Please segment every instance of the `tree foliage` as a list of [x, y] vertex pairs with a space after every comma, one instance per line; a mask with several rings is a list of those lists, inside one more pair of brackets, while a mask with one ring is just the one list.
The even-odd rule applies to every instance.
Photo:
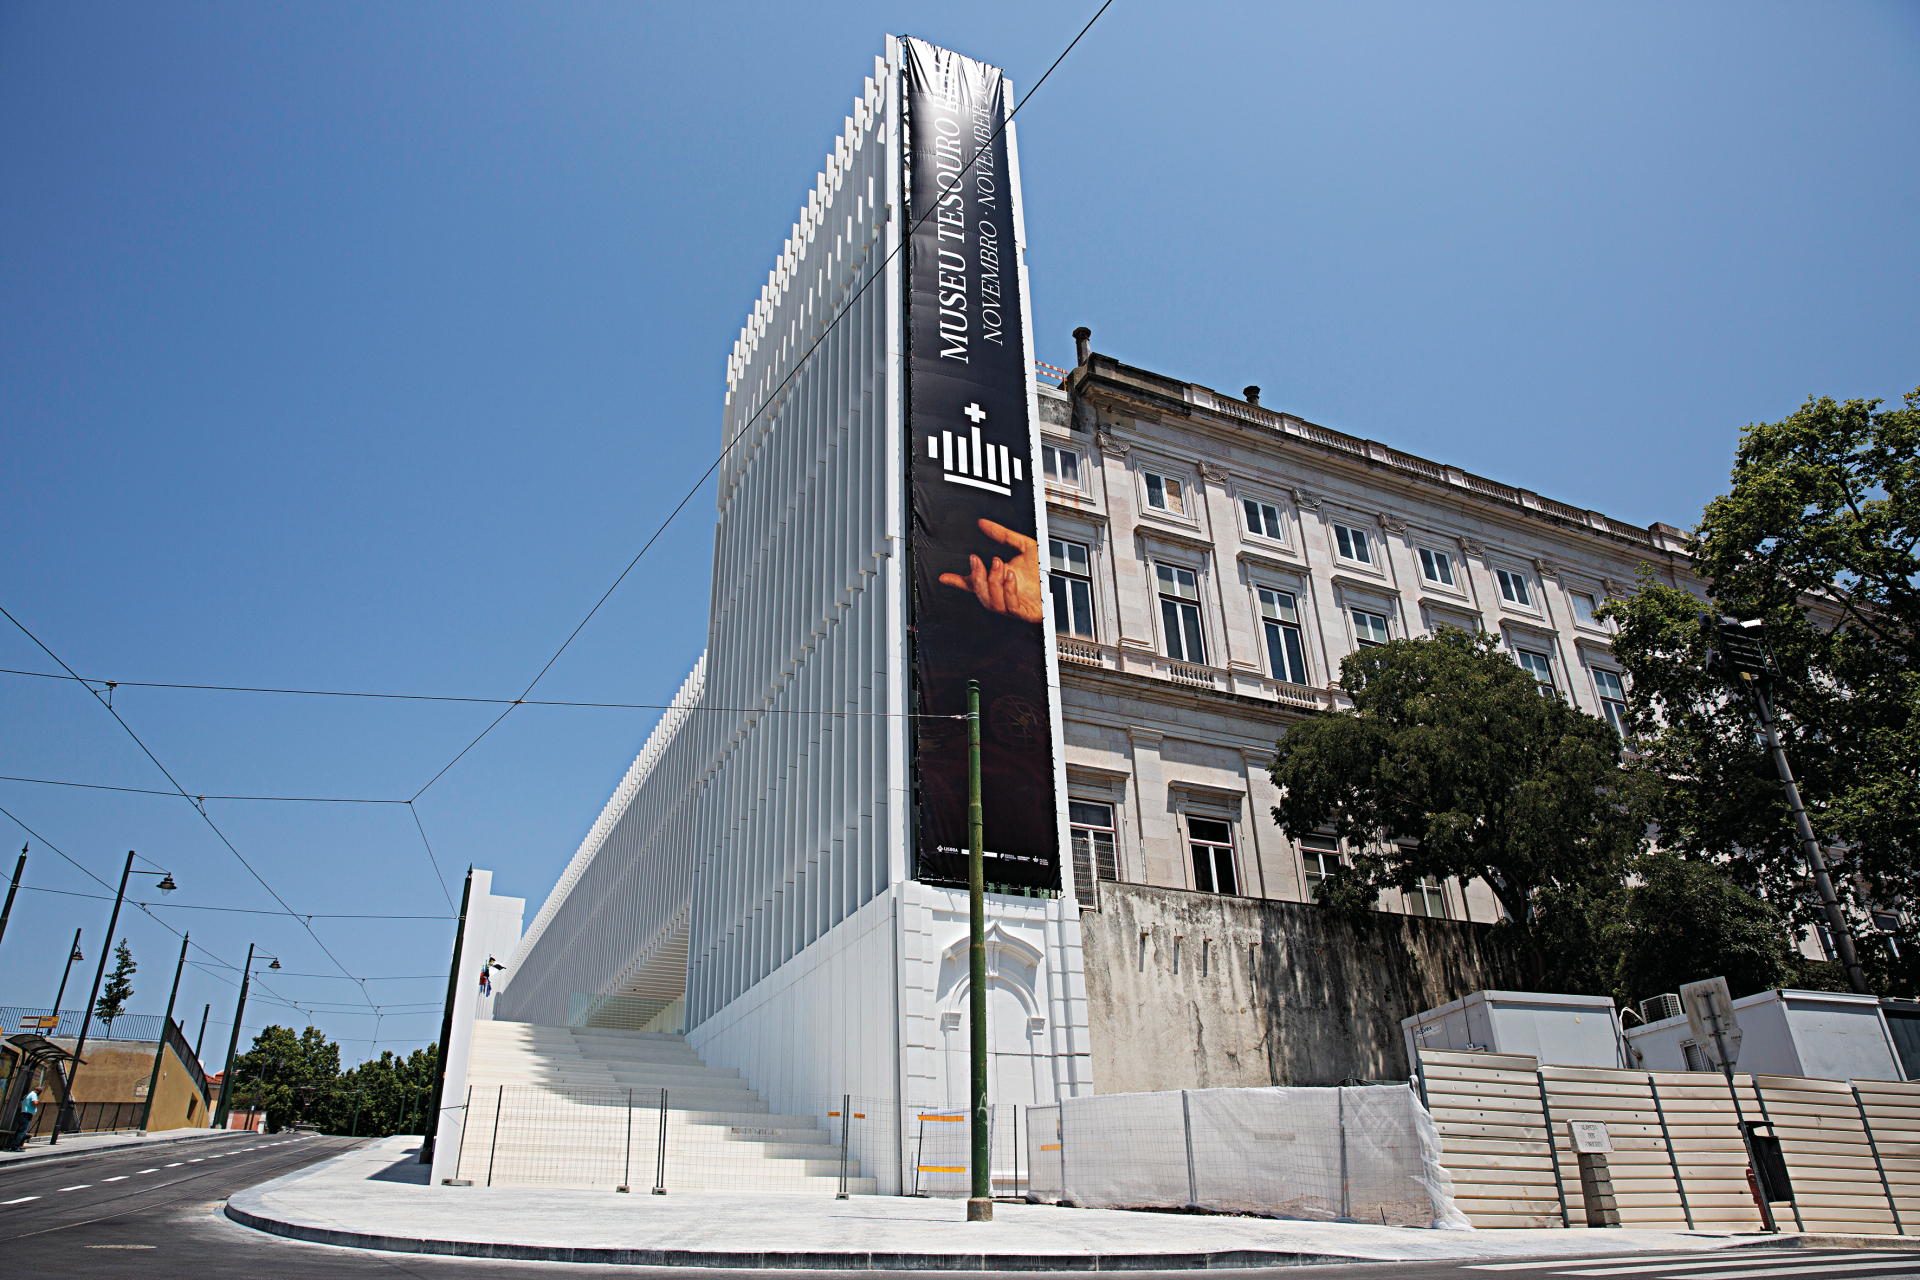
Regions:
[[296, 1036], [290, 1027], [270, 1026], [260, 1032], [249, 1049], [237, 1057], [230, 1107], [239, 1112], [253, 1107], [264, 1108], [270, 1133], [295, 1123], [313, 1124], [325, 1133], [380, 1136], [421, 1131], [436, 1070], [437, 1044], [400, 1056], [387, 1049], [377, 1058], [341, 1072], [339, 1047], [313, 1026]]
[[1352, 709], [1294, 725], [1280, 741], [1270, 774], [1284, 796], [1273, 817], [1294, 838], [1326, 828], [1348, 840], [1356, 855], [1315, 890], [1318, 902], [1347, 914], [1368, 911], [1385, 888], [1411, 889], [1425, 878], [1483, 879], [1494, 890], [1542, 985], [1587, 988], [1610, 979], [1599, 950], [1606, 903], [1622, 884], [1628, 862], [1644, 845], [1644, 821], [1618, 762], [1620, 741], [1608, 723], [1545, 696], [1491, 635], [1444, 629], [1434, 638], [1396, 641], [1349, 655], [1341, 666]]
[[1794, 955], [1778, 911], [1728, 878], [1721, 868], [1658, 848], [1635, 859], [1607, 940], [1613, 956], [1614, 990], [1623, 1003], [1633, 1004], [1657, 994], [1676, 992], [1682, 984], [1710, 976], [1725, 976], [1735, 998], [1788, 984], [1796, 974]]
[[[1764, 618], [1777, 677], [1771, 683], [1781, 734], [1819, 840], [1842, 850], [1835, 879], [1862, 941], [1862, 959], [1894, 989], [1911, 990], [1915, 978], [1869, 924], [1868, 903], [1910, 908], [1897, 934], [1900, 951], [1911, 958], [1920, 947], [1911, 910], [1920, 860], [1920, 499], [1920, 390], [1899, 409], [1881, 410], [1879, 401], [1812, 399], [1781, 422], [1750, 425], [1739, 443], [1730, 492], [1708, 505], [1691, 547], [1717, 612], [1745, 619]], [[1776, 906], [1796, 929], [1822, 922], [1772, 762], [1757, 738], [1749, 711], [1700, 669], [1704, 653], [1695, 618], [1704, 603], [1644, 571], [1635, 594], [1602, 610], [1620, 626], [1613, 650], [1631, 677], [1630, 712], [1638, 772], [1651, 786], [1663, 846], [1716, 865]]]
[[93, 1015], [105, 1026], [110, 1039], [113, 1023], [123, 1016], [134, 989], [132, 979], [138, 968], [127, 941], [124, 937], [115, 950], [115, 965], [94, 1005]]

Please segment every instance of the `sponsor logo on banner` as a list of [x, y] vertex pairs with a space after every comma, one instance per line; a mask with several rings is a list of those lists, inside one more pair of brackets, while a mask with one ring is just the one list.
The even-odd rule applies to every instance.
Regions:
[[[1008, 106], [1001, 71], [915, 39], [905, 42], [909, 161], [909, 410], [912, 510], [913, 643], [918, 710], [937, 716], [964, 713], [969, 678], [981, 684], [982, 789], [986, 880], [990, 885], [1052, 890], [1060, 888], [1043, 623], [1045, 597], [1037, 529], [1019, 276], [1014, 242], [1009, 159], [1001, 126]], [[916, 872], [920, 880], [967, 882], [967, 734], [963, 719], [916, 720]]]

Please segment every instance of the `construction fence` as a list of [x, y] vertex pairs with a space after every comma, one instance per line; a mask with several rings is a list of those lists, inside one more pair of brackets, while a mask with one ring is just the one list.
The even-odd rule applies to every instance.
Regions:
[[1030, 1156], [1028, 1198], [1092, 1208], [1190, 1208], [1298, 1219], [1464, 1229], [1469, 1225], [1455, 1208], [1448, 1175], [1440, 1161], [1440, 1139], [1418, 1098], [1404, 1085], [1308, 1088], [1230, 1088], [1081, 1097], [1026, 1111], [1026, 1146]]
[[1783, 1229], [1836, 1233], [1915, 1234], [1920, 1220], [1920, 1083], [1736, 1074], [1732, 1081], [1712, 1072], [1657, 1072], [1542, 1066], [1532, 1056], [1421, 1051], [1416, 1079], [1439, 1136], [1440, 1155], [1458, 1208], [1475, 1227], [1587, 1226], [1588, 1209], [1571, 1125], [1601, 1122], [1612, 1150], [1604, 1155], [1621, 1226], [1671, 1229], [1762, 1230], [1757, 1180], [1749, 1182], [1750, 1140], [1765, 1163], [1776, 1140], [1791, 1195], [1773, 1200], [1770, 1209]]
[[692, 1190], [873, 1194], [878, 1190], [874, 1169], [892, 1167], [897, 1158], [898, 1113], [891, 1103], [845, 1095], [818, 1099], [808, 1114], [737, 1113], [675, 1108], [670, 1089], [502, 1085], [470, 1087], [462, 1105], [465, 1115], [457, 1141], [456, 1180], [473, 1185], [561, 1187], [664, 1194]]

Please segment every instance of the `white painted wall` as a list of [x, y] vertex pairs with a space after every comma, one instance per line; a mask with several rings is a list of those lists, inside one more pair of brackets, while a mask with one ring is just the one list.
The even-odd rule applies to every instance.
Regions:
[[491, 893], [491, 871], [476, 869], [472, 871], [460, 948], [461, 975], [456, 983], [450, 1037], [433, 1160], [432, 1185], [439, 1186], [442, 1178], [454, 1176], [461, 1131], [464, 1126], [468, 1070], [475, 1022], [481, 1006], [478, 973], [495, 938], [516, 946], [524, 910], [524, 898], [495, 898]]
[[473, 977], [476, 988], [476, 1020], [493, 1020], [495, 1002], [500, 996], [499, 981], [506, 974], [502, 971], [492, 971], [492, 992], [481, 996], [477, 989], [480, 966], [492, 958], [504, 966], [516, 952], [521, 936], [525, 910], [525, 899], [489, 895], [476, 912], [470, 903], [469, 915], [474, 946], [471, 952], [463, 952], [463, 965]]
[[[905, 881], [879, 896], [689, 1032], [688, 1039], [709, 1065], [736, 1067], [777, 1113], [823, 1116], [851, 1093], [854, 1111], [865, 1113], [870, 1137], [860, 1146], [864, 1172], [880, 1179], [882, 1193], [900, 1194], [918, 1109], [966, 1107], [969, 1078], [967, 903], [964, 892]], [[1065, 901], [989, 896], [989, 1035], [994, 1054], [989, 1101], [1027, 1105], [1093, 1093], [1077, 909]]]

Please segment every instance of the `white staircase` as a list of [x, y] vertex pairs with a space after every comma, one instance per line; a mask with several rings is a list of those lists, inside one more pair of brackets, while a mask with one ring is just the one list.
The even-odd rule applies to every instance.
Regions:
[[[571, 1028], [476, 1020], [468, 1074], [468, 1117], [460, 1140], [458, 1177], [480, 1185], [557, 1186], [609, 1189], [623, 1185], [645, 1195], [656, 1183], [661, 1127], [660, 1090], [666, 1090], [666, 1190], [741, 1190], [832, 1194], [840, 1187], [841, 1151], [823, 1117], [775, 1115], [735, 1069], [708, 1067], [680, 1035], [596, 1028]], [[848, 1160], [848, 1191], [876, 1195], [877, 1182]]]

